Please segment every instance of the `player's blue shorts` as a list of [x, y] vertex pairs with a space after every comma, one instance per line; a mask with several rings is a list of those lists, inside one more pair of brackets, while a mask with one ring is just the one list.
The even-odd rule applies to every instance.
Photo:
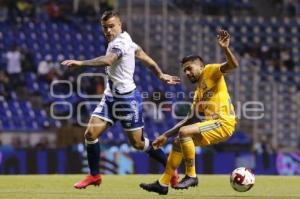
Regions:
[[139, 91], [136, 88], [135, 90], [127, 94], [115, 96], [110, 96], [104, 95], [101, 101], [98, 105], [94, 111], [92, 115], [99, 118], [112, 124], [119, 120], [124, 130], [132, 131], [138, 129], [143, 128], [144, 126], [142, 99]]

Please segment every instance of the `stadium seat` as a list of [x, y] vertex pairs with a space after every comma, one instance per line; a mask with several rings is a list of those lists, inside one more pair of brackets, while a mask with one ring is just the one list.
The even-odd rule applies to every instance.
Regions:
[[[92, 58], [105, 53], [106, 41], [97, 23], [78, 21], [78, 26], [82, 27], [83, 33], [73, 24], [59, 22], [41, 21], [31, 21], [21, 25], [20, 30], [12, 28], [11, 24], [0, 22], [0, 52], [5, 52], [12, 43], [16, 42], [22, 46], [27, 47], [33, 52], [34, 60], [36, 67], [46, 54], [50, 54], [55, 57], [60, 54], [69, 59], [81, 57], [86, 58]], [[297, 106], [290, 106], [297, 103], [297, 99], [289, 97], [297, 92], [300, 86], [290, 87], [289, 84], [292, 80], [298, 86], [300, 82], [300, 67], [294, 67], [291, 73], [284, 69], [276, 73], [276, 68], [271, 65], [263, 65], [252, 60], [249, 64], [240, 67], [240, 78], [238, 82], [233, 74], [228, 76], [228, 88], [232, 90], [236, 88], [235, 83], [239, 82], [238, 90], [239, 100], [245, 102], [253, 97], [253, 69], [261, 66], [262, 70], [259, 80], [262, 86], [258, 86], [258, 99], [262, 101], [267, 112], [263, 122], [262, 131], [269, 131], [271, 121], [289, 120], [295, 122], [297, 117]], [[299, 66], [300, 62], [299, 56], [300, 48], [299, 41], [300, 19], [272, 17], [268, 20], [256, 17], [241, 17], [233, 16], [228, 27], [230, 32], [234, 32], [232, 46], [238, 49], [246, 42], [255, 41], [271, 45], [278, 41], [288, 46], [291, 51], [295, 66]], [[215, 60], [216, 45], [212, 42], [211, 32], [215, 31], [217, 27], [226, 25], [227, 19], [223, 17], [204, 17], [187, 18], [183, 27], [191, 32], [184, 37], [185, 45], [184, 52], [188, 54], [202, 52], [204, 60]], [[15, 91], [10, 91], [9, 101], [0, 102], [1, 122], [2, 129], [24, 129], [24, 123], [20, 122], [13, 123], [5, 120], [4, 116], [10, 119], [13, 114], [20, 115], [24, 114], [25, 127], [30, 130], [46, 128], [43, 124], [49, 122], [50, 126], [60, 127], [59, 121], [52, 120], [34, 109], [28, 100], [19, 100]], [[135, 78], [138, 88], [151, 93], [158, 91], [166, 91], [174, 92], [188, 91], [184, 86], [170, 86], [163, 83], [142, 66], [137, 64]], [[178, 17], [171, 17], [167, 19], [168, 44], [168, 55], [172, 60], [168, 59], [168, 65], [164, 69], [177, 64], [180, 53], [180, 42], [176, 42], [180, 39], [180, 31], [174, 31], [180, 29], [180, 21]], [[49, 95], [49, 84], [39, 81], [35, 73], [25, 73], [25, 82], [27, 90], [30, 94], [36, 93], [41, 97], [44, 104], [62, 100]], [[151, 27], [150, 38], [158, 42], [151, 42], [151, 48], [161, 49], [164, 26], [162, 18], [158, 15], [150, 18]], [[146, 124], [145, 128], [153, 138], [156, 133], [172, 126], [176, 121], [167, 116], [164, 124], [148, 121], [150, 125]], [[273, 118], [272, 112], [274, 108], [271, 102], [274, 98], [273, 93], [281, 96], [276, 98], [278, 105], [276, 111], [288, 111], [288, 114], [278, 114], [278, 118]], [[120, 129], [113, 128], [107, 139], [125, 140], [123, 134], [119, 134]], [[238, 8], [242, 9], [251, 7], [252, 2], [248, 0], [238, 0], [233, 3]], [[82, 100], [75, 94], [65, 100], [71, 102], [74, 106]], [[133, 16], [134, 21], [143, 27], [143, 19], [137, 16]], [[86, 105], [87, 112], [91, 113], [97, 105]], [[284, 126], [291, 133], [296, 126]], [[213, 1], [201, 0], [204, 5], [209, 5]], [[293, 139], [288, 138], [284, 131], [282, 136], [292, 143]], [[66, 107], [58, 107], [59, 111], [66, 111]], [[200, 23], [201, 29], [194, 25]], [[0, 64], [4, 63], [0, 55]], [[278, 88], [274, 89], [275, 82]], [[198, 40], [201, 33], [201, 41]], [[171, 100], [183, 100], [181, 98]], [[40, 117], [38, 121], [36, 117]]]

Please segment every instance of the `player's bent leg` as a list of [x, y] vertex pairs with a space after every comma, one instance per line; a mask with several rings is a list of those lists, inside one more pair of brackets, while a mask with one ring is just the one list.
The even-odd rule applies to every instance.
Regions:
[[95, 116], [91, 116], [84, 136], [86, 140], [94, 140], [98, 138], [98, 137], [112, 124], [102, 119]]
[[162, 164], [164, 167], [166, 166], [167, 158], [164, 152], [160, 149], [154, 149], [151, 143], [152, 143], [148, 138], [144, 137], [142, 128], [141, 128], [139, 129], [138, 129], [130, 131], [127, 130], [126, 132], [128, 136], [129, 140], [133, 147], [137, 149], [145, 152], [151, 157]]
[[[138, 150], [141, 150], [146, 152], [150, 155], [148, 152], [150, 148], [150, 142], [148, 138], [144, 138], [142, 128], [139, 129], [130, 131], [126, 130], [126, 132], [128, 136], [129, 141], [132, 145], [132, 146]], [[140, 185], [141, 188], [150, 192], [155, 192], [160, 194], [161, 195], [166, 195], [168, 192], [168, 186], [164, 187], [165, 186], [160, 185], [158, 181], [155, 182], [150, 184], [142, 183]]]
[[130, 143], [135, 149], [143, 151], [147, 150], [150, 144], [150, 141], [146, 138], [147, 139], [142, 139], [143, 135], [142, 127], [138, 129], [132, 130], [127, 130], [125, 131], [126, 133]]
[[199, 133], [199, 128], [197, 125], [193, 124], [181, 127], [179, 131], [179, 138], [182, 152], [185, 163], [186, 170], [185, 174], [187, 175], [173, 188], [178, 189], [186, 189], [191, 186], [195, 186], [198, 185], [198, 179], [196, 175], [195, 162], [195, 147], [193, 139], [192, 140], [193, 135]]
[[164, 172], [160, 179], [156, 181], [153, 183], [141, 183], [140, 186], [141, 188], [150, 192], [155, 192], [161, 195], [166, 195], [168, 192], [168, 187], [171, 182], [171, 184], [172, 188], [173, 187], [177, 184], [178, 176], [176, 176], [176, 184], [172, 185], [172, 179], [174, 179], [174, 173], [180, 164], [182, 159], [182, 155], [179, 141], [174, 140], [172, 151], [169, 153], [167, 164]]
[[179, 177], [178, 172], [177, 174], [177, 169], [179, 166], [182, 160], [182, 155], [180, 143], [178, 138], [173, 142], [173, 146], [171, 151], [168, 157], [167, 164], [165, 168], [165, 170], [163, 174], [159, 180], [159, 183], [163, 185], [167, 185], [171, 184], [171, 188], [172, 186], [173, 188], [177, 185]]
[[[144, 137], [143, 133], [143, 129], [141, 128], [142, 129], [137, 129], [132, 131], [128, 131], [128, 129], [126, 132], [128, 136], [129, 140], [133, 147], [137, 149], [137, 150], [141, 150], [147, 153], [150, 157], [161, 163], [165, 168], [167, 163], [167, 158], [164, 152], [160, 149], [154, 149], [151, 143], [153, 142], [148, 139], [149, 138]], [[177, 172], [176, 169], [175, 169], [172, 174], [172, 176], [171, 185], [174, 186], [176, 185], [179, 177]]]
[[196, 146], [200, 146], [203, 147], [221, 142], [225, 141], [226, 140], [231, 136], [234, 130], [234, 125], [232, 126], [225, 124], [222, 121], [218, 120], [210, 120], [208, 121], [196, 123], [199, 129], [200, 133], [193, 136], [193, 139]]
[[179, 138], [189, 137], [193, 137], [195, 134], [199, 134], [200, 133], [199, 128], [200, 127], [196, 124], [198, 123], [194, 124], [193, 124], [181, 127], [179, 130]]
[[107, 122], [99, 118], [92, 116], [90, 119], [89, 123], [84, 135], [85, 139], [87, 154], [88, 163], [90, 170], [90, 174], [88, 175], [82, 180], [74, 184], [74, 187], [78, 189], [83, 189], [90, 185], [92, 185], [99, 186], [102, 180], [101, 176], [99, 174], [100, 149], [100, 147], [98, 137], [99, 137], [101, 133], [105, 131], [109, 125]]
[[179, 136], [181, 147], [186, 168], [186, 175], [190, 177], [196, 177], [195, 164], [195, 147], [194, 142], [192, 138], [193, 134], [199, 133], [199, 129], [197, 125], [193, 124], [191, 125], [185, 126], [179, 129]]
[[[175, 188], [180, 189], [185, 189], [191, 186], [195, 186], [199, 183], [197, 177], [193, 177], [191, 173], [196, 170], [191, 166], [195, 164], [195, 160], [189, 159], [196, 156], [190, 154], [194, 153], [195, 146], [205, 146], [219, 142], [227, 139], [231, 131], [226, 127], [218, 120], [208, 120], [210, 121], [200, 122], [192, 125], [186, 126], [180, 129], [180, 133], [181, 144], [184, 156], [187, 157], [186, 166], [186, 176], [178, 184]], [[193, 142], [190, 141], [192, 137]]]

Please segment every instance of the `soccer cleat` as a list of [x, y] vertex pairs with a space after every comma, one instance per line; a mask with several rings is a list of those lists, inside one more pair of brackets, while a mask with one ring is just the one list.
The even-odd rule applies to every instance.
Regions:
[[171, 179], [170, 183], [172, 188], [173, 188], [177, 185], [179, 177], [177, 170], [175, 170]]
[[190, 187], [194, 187], [198, 185], [198, 178], [196, 177], [190, 177], [186, 175], [174, 188], [175, 189], [188, 189]]
[[155, 192], [159, 194], [160, 195], [167, 195], [168, 191], [168, 187], [167, 187], [160, 185], [161, 184], [157, 181], [159, 180], [155, 181], [156, 182], [147, 184], [145, 183], [141, 183], [140, 186], [141, 188], [150, 192]]
[[74, 188], [79, 189], [84, 189], [88, 186], [90, 185], [99, 186], [101, 184], [102, 180], [101, 175], [91, 176], [93, 175], [87, 175], [83, 180], [78, 182], [74, 184]]

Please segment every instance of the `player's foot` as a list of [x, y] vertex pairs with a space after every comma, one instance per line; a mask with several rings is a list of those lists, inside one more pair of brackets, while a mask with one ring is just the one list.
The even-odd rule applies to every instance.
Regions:
[[186, 175], [174, 188], [175, 189], [188, 189], [190, 187], [194, 187], [198, 185], [198, 178], [196, 177], [190, 177]]
[[102, 180], [101, 175], [91, 176], [93, 175], [87, 175], [83, 180], [78, 182], [74, 184], [74, 188], [79, 189], [84, 189], [88, 186], [90, 185], [99, 186], [101, 184]]
[[177, 170], [175, 170], [171, 179], [170, 183], [172, 188], [173, 188], [177, 185], [179, 178], [179, 176]]
[[166, 186], [167, 187], [160, 185], [161, 184], [157, 181], [159, 180], [155, 181], [156, 182], [147, 184], [145, 183], [141, 183], [140, 186], [141, 188], [150, 192], [155, 192], [161, 195], [167, 195], [168, 191], [168, 187]]

